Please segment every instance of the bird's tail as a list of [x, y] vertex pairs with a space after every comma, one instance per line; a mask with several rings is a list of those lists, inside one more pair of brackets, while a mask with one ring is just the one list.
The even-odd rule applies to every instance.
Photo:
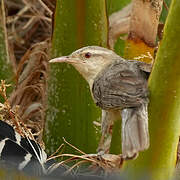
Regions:
[[131, 158], [137, 155], [139, 151], [142, 151], [148, 148], [149, 146], [149, 141], [148, 122], [148, 114], [147, 107], [148, 103], [144, 102], [140, 107], [131, 108], [127, 108], [122, 110], [122, 153], [124, 158]]

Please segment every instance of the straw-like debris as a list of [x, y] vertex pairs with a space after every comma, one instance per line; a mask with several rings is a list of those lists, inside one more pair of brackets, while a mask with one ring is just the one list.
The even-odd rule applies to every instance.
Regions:
[[[105, 154], [87, 154], [79, 149], [68, 142], [63, 138], [65, 143], [77, 151], [80, 155], [71, 154], [67, 154], [59, 153], [57, 152], [65, 145], [63, 144], [61, 145], [56, 152], [47, 159], [47, 161], [53, 159], [61, 158], [64, 157], [68, 157], [68, 158], [58, 163], [56, 163], [49, 167], [48, 173], [50, 173], [60, 166], [63, 165], [71, 164], [71, 167], [64, 173], [67, 174], [68, 174], [72, 172], [73, 171], [77, 173], [77, 174], [81, 173], [85, 174], [86, 173], [96, 174], [96, 175], [101, 173], [99, 172], [102, 172], [102, 176], [104, 176], [108, 174], [113, 172], [115, 173], [119, 172], [123, 164], [124, 160], [122, 156], [123, 155]], [[86, 167], [85, 169], [83, 168], [86, 163]], [[58, 153], [57, 155], [55, 154]], [[73, 166], [72, 164], [73, 162]]]
[[37, 135], [37, 139], [39, 143], [42, 143], [42, 130], [44, 126], [44, 120], [45, 98], [46, 85], [47, 73], [47, 68], [48, 70], [47, 63], [47, 56], [48, 42], [40, 42], [42, 43], [38, 43], [31, 48], [26, 53], [21, 59], [18, 66], [17, 70], [16, 81], [16, 89], [12, 92], [10, 97], [9, 100], [13, 110], [18, 104], [19, 108], [18, 112], [24, 123], [30, 128], [31, 128], [33, 133]]
[[51, 25], [52, 13], [55, 6], [53, 2], [46, 0], [15, 0], [13, 1], [9, 0], [4, 1], [6, 10], [6, 24], [8, 36], [9, 48], [9, 52], [11, 59], [15, 65], [12, 67], [14, 68], [16, 84], [14, 90], [11, 94], [8, 101], [13, 111], [17, 111], [18, 115], [21, 117], [21, 121], [28, 127], [35, 136], [36, 140], [41, 144], [43, 144], [42, 139], [42, 131], [44, 127], [45, 96], [46, 89], [46, 85], [48, 66], [49, 42], [51, 35]]
[[34, 140], [34, 136], [30, 129], [24, 124], [19, 115], [18, 112], [19, 107], [17, 105], [16, 108], [12, 109], [6, 94], [6, 88], [10, 86], [10, 85], [5, 84], [5, 81], [1, 80], [0, 89], [0, 94], [4, 99], [4, 104], [0, 103], [0, 120], [1, 120], [7, 123], [13, 127], [22, 137], [28, 137], [30, 139]]

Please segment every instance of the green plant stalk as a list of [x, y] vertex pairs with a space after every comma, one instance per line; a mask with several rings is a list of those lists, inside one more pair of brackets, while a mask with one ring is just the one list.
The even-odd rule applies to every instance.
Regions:
[[[8, 50], [6, 39], [8, 38], [5, 38], [7, 35], [5, 23], [5, 13], [3, 0], [0, 4], [0, 80], [6, 80], [6, 84], [13, 84], [13, 74], [12, 67], [9, 61]], [[7, 91], [8, 95], [12, 89], [13, 88], [8, 88]], [[0, 102], [4, 101], [4, 100], [1, 96], [0, 98]]]
[[160, 18], [160, 22], [161, 22], [165, 23], [168, 13], [168, 9], [166, 9], [170, 6], [171, 0], [164, 0], [164, 4], [165, 3], [167, 7], [166, 8], [163, 4], [162, 12]]
[[[109, 16], [115, 12], [119, 11], [129, 4], [132, 1], [130, 0], [120, 0], [122, 1], [116, 0], [107, 0], [107, 12]], [[121, 39], [124, 39], [122, 38], [120, 38], [121, 36], [118, 38], [114, 46], [114, 50], [118, 55], [122, 56], [124, 55], [125, 41]], [[122, 35], [122, 37], [125, 35], [126, 34]]]
[[112, 137], [110, 149], [110, 153], [113, 154], [120, 154], [122, 152], [121, 148], [122, 150], [121, 141], [121, 117], [115, 121], [113, 126]]
[[130, 0], [120, 0], [122, 1], [116, 0], [107, 0], [107, 7], [108, 15], [110, 15], [115, 12], [118, 11], [127, 5], [132, 1]]
[[[85, 22], [84, 35], [85, 33], [84, 39], [84, 43], [83, 43], [85, 46], [90, 45], [96, 45], [104, 47], [107, 47], [108, 35], [108, 22], [106, 8], [106, 0], [101, 0], [95, 1], [89, 0], [85, 0]], [[84, 1], [82, 0], [81, 0], [82, 2]]]
[[[47, 149], [49, 153], [53, 153], [63, 141], [62, 136], [70, 143], [87, 153], [95, 153], [97, 147], [100, 133], [99, 129], [93, 125], [93, 121], [99, 121], [100, 119], [101, 113], [94, 103], [90, 94], [89, 88], [87, 83], [81, 76], [72, 66], [65, 64], [52, 64], [50, 67], [50, 75], [48, 85], [48, 107], [46, 117], [46, 131], [45, 140]], [[93, 1], [89, 0], [83, 1], [85, 0], [56, 0], [56, 8], [54, 20], [54, 29], [52, 41], [52, 57], [67, 55], [79, 48], [88, 45], [100, 45], [106, 47], [107, 45], [107, 22], [105, 0]], [[66, 146], [65, 153], [75, 153], [74, 151]]]
[[179, 71], [180, 63], [180, 20], [180, 4], [178, 0], [173, 0], [171, 5], [165, 26], [164, 31], [164, 36], [159, 48], [153, 69], [150, 77], [149, 84], [150, 95], [149, 114], [149, 121], [150, 143], [150, 148], [139, 156], [134, 162], [127, 164], [128, 168], [125, 168], [132, 172], [133, 179], [139, 179], [139, 175], [143, 172], [147, 172], [152, 177], [149, 179], [158, 180], [163, 180], [172, 178], [175, 169], [177, 154], [177, 148], [179, 139], [180, 127], [180, 120], [179, 116], [180, 112], [180, 69]]

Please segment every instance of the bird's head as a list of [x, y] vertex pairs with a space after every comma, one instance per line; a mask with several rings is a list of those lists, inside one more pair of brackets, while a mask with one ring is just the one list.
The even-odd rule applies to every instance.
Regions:
[[68, 56], [59, 57], [54, 59], [50, 60], [50, 63], [54, 63], [58, 62], [62, 63], [63, 62], [68, 63], [74, 66], [85, 79], [87, 80], [89, 84], [91, 84], [98, 73], [102, 70], [109, 64], [117, 57], [120, 57], [112, 51], [108, 49], [102, 47], [94, 46], [88, 46], [77, 50]]

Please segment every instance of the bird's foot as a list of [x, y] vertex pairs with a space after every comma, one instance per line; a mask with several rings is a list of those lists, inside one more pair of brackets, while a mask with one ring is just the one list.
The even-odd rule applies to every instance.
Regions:
[[139, 153], [135, 152], [137, 153], [132, 154], [127, 156], [128, 155], [122, 155], [123, 160], [132, 160], [137, 158]]

